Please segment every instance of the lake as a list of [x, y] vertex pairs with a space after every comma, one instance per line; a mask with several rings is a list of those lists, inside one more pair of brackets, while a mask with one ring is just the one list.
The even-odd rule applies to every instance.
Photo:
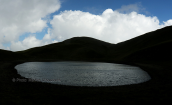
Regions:
[[55, 84], [67, 85], [74, 86], [95, 86], [93, 87], [100, 86], [114, 86], [123, 85], [136, 84], [140, 83], [145, 82], [151, 79], [147, 72], [144, 71], [138, 67], [121, 64], [108, 63], [92, 62], [25, 62], [27, 63], [20, 64], [15, 66], [15, 68], [20, 75], [24, 77], [28, 78], [32, 81], [30, 82], [36, 81], [45, 82]]

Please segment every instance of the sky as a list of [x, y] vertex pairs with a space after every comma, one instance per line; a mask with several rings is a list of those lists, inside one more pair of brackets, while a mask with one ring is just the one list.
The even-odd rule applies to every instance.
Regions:
[[0, 0], [0, 49], [14, 51], [19, 51], [28, 49], [34, 47], [42, 46], [53, 43], [57, 43], [73, 37], [80, 37], [85, 36], [95, 38], [107, 42], [116, 44], [130, 39], [141, 35], [151, 31], [154, 31], [161, 28], [172, 25], [172, 13], [171, 15], [172, 6], [171, 8], [172, 0], [110, 0]]

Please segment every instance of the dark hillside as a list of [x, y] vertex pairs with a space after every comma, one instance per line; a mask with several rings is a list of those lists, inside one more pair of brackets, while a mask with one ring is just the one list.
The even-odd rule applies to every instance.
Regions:
[[130, 61], [135, 62], [150, 63], [150, 62], [153, 63], [168, 62], [172, 64], [172, 41], [166, 41], [168, 42], [161, 43], [157, 45], [149, 47], [149, 48], [139, 50], [131, 54], [124, 59]]
[[[0, 79], [1, 87], [0, 85], [1, 93], [0, 104], [5, 105], [53, 105], [61, 103], [65, 104], [92, 105], [112, 105], [116, 104], [121, 105], [131, 105], [148, 104], [152, 103], [157, 104], [169, 104], [172, 99], [172, 58], [172, 49], [171, 51], [172, 43], [172, 27], [170, 26], [154, 31], [150, 32], [127, 41], [116, 44], [112, 44], [101, 41], [93, 38], [85, 37], [76, 37], [66, 40], [62, 42], [51, 44], [45, 46], [37, 47], [22, 51], [15, 52], [0, 50]], [[18, 64], [31, 61], [35, 62], [38, 61], [42, 62], [47, 61], [53, 62], [54, 61], [61, 61], [65, 61], [69, 60], [80, 61], [78, 60], [87, 61], [92, 61], [116, 63], [120, 63], [133, 65], [139, 67], [145, 71], [151, 76], [151, 80], [143, 83], [137, 84], [119, 86], [101, 87], [88, 87], [66, 86], [62, 85], [37, 82], [29, 82], [27, 78], [22, 77], [18, 74], [16, 69], [14, 67]], [[27, 80], [26, 82], [19, 82], [18, 79]]]
[[13, 52], [2, 50], [0, 51], [2, 58], [1, 56], [1, 60], [6, 59], [23, 59], [27, 58], [37, 60], [49, 59], [58, 60], [80, 60], [95, 61], [93, 60], [100, 61], [111, 61], [132, 62], [146, 62], [150, 61], [153, 62], [158, 60], [158, 56], [160, 62], [170, 60], [171, 56], [171, 52], [170, 48], [172, 44], [172, 26], [170, 26], [150, 32], [134, 38], [117, 44], [112, 44], [96, 39], [88, 37], [74, 37], [66, 40], [62, 42], [55, 43], [39, 47], [32, 48], [27, 50], [15, 52]]
[[109, 46], [112, 44], [104, 42], [93, 38], [85, 37], [73, 37], [75, 38], [68, 39], [62, 42], [52, 44], [40, 47], [37, 47], [33, 48], [23, 51], [21, 51], [17, 52], [17, 53], [26, 55], [32, 57], [30, 58], [39, 59], [48, 59], [73, 60], [85, 60], [98, 59], [103, 58], [107, 55], [106, 52]]
[[86, 37], [74, 37], [69, 39], [68, 39], [64, 41], [63, 42], [63, 43], [68, 44], [75, 44], [73, 43], [82, 44], [86, 44], [89, 45], [87, 44], [99, 46], [109, 47], [113, 45], [107, 42], [102, 41], [94, 38]]
[[19, 54], [11, 51], [5, 50], [0, 49], [0, 61], [10, 61], [22, 59], [27, 59], [27, 57], [22, 54]]
[[[135, 52], [141, 51], [141, 50], [149, 48], [147, 49], [149, 49], [154, 46], [158, 46], [162, 43], [164, 43], [172, 41], [172, 26], [169, 26], [167, 27], [153, 31], [142, 35], [134, 38], [117, 44], [112, 46], [111, 48], [110, 46], [108, 57], [111, 57], [113, 59], [118, 59], [120, 60], [130, 55]], [[154, 53], [153, 51], [152, 53]]]
[[169, 60], [166, 58], [171, 58], [171, 53], [170, 49], [172, 38], [172, 26], [170, 26], [150, 32], [134, 38], [117, 44], [112, 44], [99, 40], [93, 38], [85, 37], [74, 37], [66, 40], [62, 42], [51, 44], [45, 46], [32, 48], [27, 50], [17, 52], [17, 53], [26, 55], [33, 59], [44, 59], [65, 60], [87, 60], [91, 61], [93, 60], [102, 61], [106, 60], [106, 61], [110, 60], [111, 61], [129, 62], [133, 62], [137, 61], [142, 62], [146, 62], [150, 61], [152, 62], [156, 61], [157, 62], [159, 56], [160, 63], [163, 60]]

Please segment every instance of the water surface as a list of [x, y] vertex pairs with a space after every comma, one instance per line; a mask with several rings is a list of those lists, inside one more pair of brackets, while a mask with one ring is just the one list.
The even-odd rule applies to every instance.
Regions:
[[120, 64], [107, 63], [89, 62], [25, 62], [27, 63], [20, 64], [16, 66], [15, 67], [20, 75], [35, 81], [46, 82], [54, 84], [70, 85], [75, 86], [114, 86], [121, 85], [136, 84], [140, 83], [145, 82], [151, 79], [149, 75], [138, 67]]

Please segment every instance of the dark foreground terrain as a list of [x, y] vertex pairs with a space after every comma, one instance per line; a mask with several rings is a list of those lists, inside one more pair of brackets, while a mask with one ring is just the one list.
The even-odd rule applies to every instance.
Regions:
[[[66, 104], [95, 105], [122, 104], [146, 104], [150, 103], [157, 104], [168, 104], [172, 99], [172, 52], [171, 48], [172, 44], [172, 26], [171, 26], [151, 32], [147, 33], [138, 37], [132, 39], [118, 44], [112, 44], [108, 43], [95, 39], [87, 37], [77, 37], [66, 40], [62, 42], [48, 45], [40, 47], [32, 48], [27, 50], [15, 52], [0, 50], [0, 102], [1, 105], [43, 105]], [[82, 61], [119, 63], [132, 65], [137, 66], [148, 72], [152, 79], [150, 81], [143, 83], [131, 85], [108, 87], [86, 87], [66, 86], [37, 82], [30, 82], [25, 78], [20, 76], [14, 68], [18, 64], [31, 61], [39, 61], [43, 62], [54, 61]], [[13, 82], [14, 78], [17, 81]]]

